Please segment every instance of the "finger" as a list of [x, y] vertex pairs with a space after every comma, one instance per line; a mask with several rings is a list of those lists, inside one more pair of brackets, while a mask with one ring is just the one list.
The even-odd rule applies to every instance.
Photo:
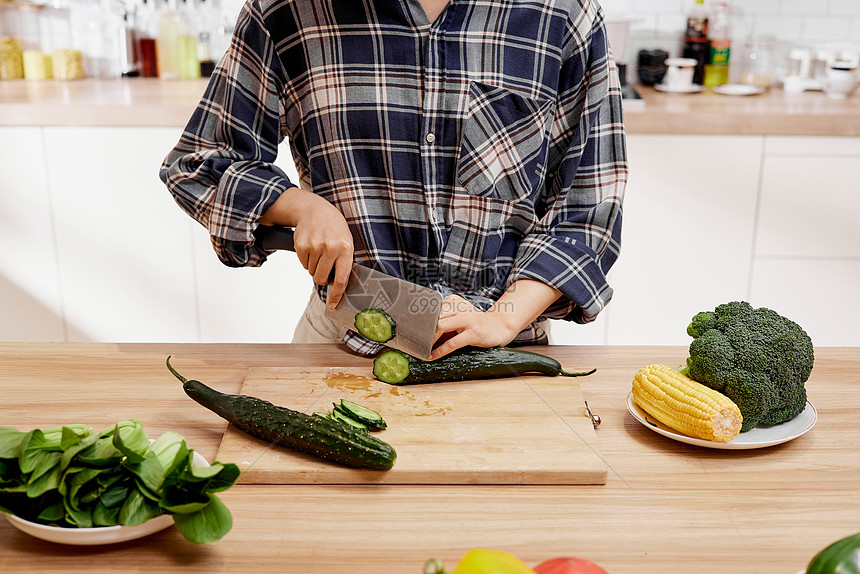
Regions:
[[310, 250], [305, 247], [304, 244], [299, 244], [297, 241], [294, 246], [297, 257], [303, 268], [308, 270], [310, 255]]
[[476, 345], [474, 334], [472, 331], [464, 331], [447, 340], [432, 350], [429, 360], [432, 361], [442, 357], [456, 350], [469, 345]]
[[319, 285], [328, 285], [330, 281], [335, 261], [329, 252], [324, 252], [316, 262], [316, 267], [313, 273], [314, 282]]
[[456, 314], [460, 310], [461, 303], [465, 302], [465, 299], [457, 295], [452, 294], [443, 299], [440, 311], [440, 318], [449, 317]]
[[438, 341], [440, 337], [447, 333], [458, 332], [468, 327], [469, 324], [466, 318], [461, 315], [454, 315], [441, 318], [437, 321], [436, 331], [434, 337], [434, 342]]
[[339, 303], [347, 286], [352, 267], [352, 254], [340, 256], [335, 262], [334, 279], [329, 291], [328, 304], [330, 309], [335, 309]]

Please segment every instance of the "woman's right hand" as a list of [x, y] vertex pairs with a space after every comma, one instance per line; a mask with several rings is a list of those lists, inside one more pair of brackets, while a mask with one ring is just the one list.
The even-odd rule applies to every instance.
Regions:
[[329, 308], [334, 309], [340, 301], [347, 285], [353, 262], [353, 239], [347, 223], [340, 211], [325, 199], [301, 188], [291, 188], [283, 193], [261, 218], [259, 223], [266, 225], [275, 224], [294, 228], [294, 248], [300, 262], [311, 275], [315, 283], [321, 285], [329, 285], [328, 304]]

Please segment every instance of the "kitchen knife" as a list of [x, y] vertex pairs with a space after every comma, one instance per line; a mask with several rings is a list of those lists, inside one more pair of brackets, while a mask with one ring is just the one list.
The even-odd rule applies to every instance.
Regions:
[[[355, 330], [355, 315], [366, 309], [382, 309], [395, 321], [395, 336], [384, 344], [426, 361], [432, 350], [437, 322], [441, 309], [442, 295], [436, 291], [358, 264], [354, 262], [346, 289], [337, 307], [333, 311], [326, 306], [325, 316], [348, 329]], [[255, 244], [266, 251], [279, 250], [295, 251], [292, 228], [278, 226], [260, 225], [255, 232]]]

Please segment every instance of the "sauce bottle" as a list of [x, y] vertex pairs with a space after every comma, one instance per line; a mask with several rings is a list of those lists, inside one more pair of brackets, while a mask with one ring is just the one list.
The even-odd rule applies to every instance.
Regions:
[[704, 0], [696, 0], [693, 8], [688, 14], [682, 57], [695, 59], [697, 63], [694, 71], [693, 84], [704, 85], [705, 67], [708, 60], [709, 52], [708, 25], [708, 16], [704, 6]]
[[727, 84], [729, 80], [729, 64], [731, 52], [730, 21], [729, 8], [727, 3], [721, 1], [717, 6], [709, 27], [709, 39], [710, 43], [708, 63], [705, 69], [705, 86], [713, 86]]

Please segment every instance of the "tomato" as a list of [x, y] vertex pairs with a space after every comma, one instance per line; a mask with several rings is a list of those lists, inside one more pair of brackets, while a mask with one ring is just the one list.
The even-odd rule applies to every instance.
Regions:
[[533, 568], [536, 574], [608, 574], [604, 569], [593, 563], [583, 559], [568, 557], [560, 557], [545, 561]]

